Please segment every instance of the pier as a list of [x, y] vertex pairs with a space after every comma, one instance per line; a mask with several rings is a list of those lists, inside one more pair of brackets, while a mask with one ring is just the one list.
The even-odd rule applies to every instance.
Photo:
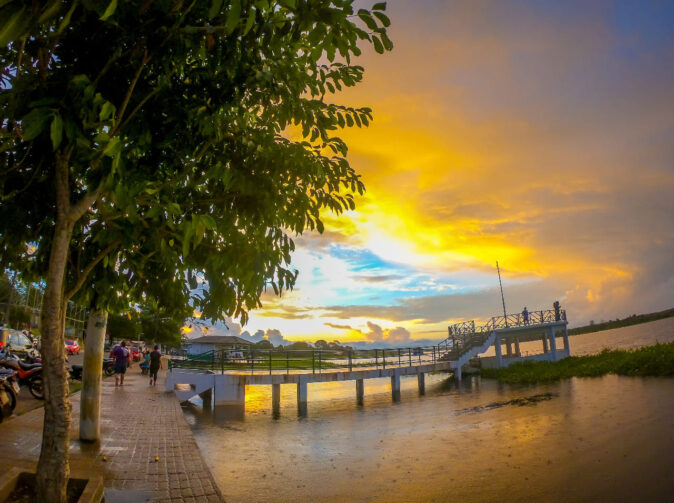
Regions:
[[[166, 380], [166, 390], [174, 392], [179, 401], [186, 401], [197, 395], [203, 399], [204, 407], [233, 406], [244, 412], [246, 385], [272, 385], [272, 414], [277, 417], [280, 410], [280, 385], [293, 383], [297, 388], [297, 409], [300, 416], [307, 415], [308, 394], [306, 386], [310, 383], [355, 381], [356, 404], [363, 405], [365, 379], [389, 378], [391, 382], [391, 397], [394, 402], [400, 401], [400, 377], [417, 375], [419, 395], [425, 394], [425, 375], [430, 372], [451, 372], [459, 382], [462, 378], [462, 367], [494, 345], [495, 357], [480, 357], [481, 367], [503, 367], [520, 361], [555, 361], [568, 357], [570, 353], [566, 315], [564, 310], [546, 310], [490, 318], [484, 325], [476, 325], [474, 320], [448, 326], [448, 338], [433, 346], [386, 349], [356, 350], [272, 350], [246, 349], [238, 351], [238, 358], [232, 358], [232, 351], [222, 350], [212, 351], [172, 362]], [[520, 342], [541, 340], [541, 352], [533, 355], [521, 355]], [[556, 344], [558, 336], [562, 338], [561, 345]]]

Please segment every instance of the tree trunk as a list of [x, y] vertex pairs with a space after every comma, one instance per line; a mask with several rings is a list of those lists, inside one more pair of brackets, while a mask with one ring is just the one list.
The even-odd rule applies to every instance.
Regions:
[[64, 296], [67, 260], [74, 224], [73, 216], [70, 212], [70, 190], [68, 178], [69, 172], [68, 157], [57, 155], [56, 166], [56, 207], [57, 211], [54, 234], [50, 252], [42, 314], [42, 346], [43, 382], [45, 397], [43, 435], [40, 456], [37, 468], [37, 487], [38, 501], [45, 503], [66, 503], [66, 490], [69, 473], [69, 430], [71, 423], [71, 408], [65, 361], [64, 331], [65, 327], [65, 309], [67, 302]]
[[83, 368], [83, 385], [81, 393], [80, 412], [80, 440], [94, 442], [100, 440], [100, 414], [102, 367], [107, 319], [109, 313], [102, 311], [92, 311], [88, 318]]
[[42, 314], [42, 343], [43, 381], [45, 397], [43, 434], [41, 450], [37, 471], [38, 500], [47, 503], [66, 503], [66, 487], [69, 474], [69, 430], [71, 422], [71, 406], [68, 395], [69, 391], [66, 372], [64, 336], [65, 320], [65, 305], [63, 295], [64, 277], [67, 255], [72, 231], [70, 226], [57, 219], [55, 234], [51, 249], [47, 282]]

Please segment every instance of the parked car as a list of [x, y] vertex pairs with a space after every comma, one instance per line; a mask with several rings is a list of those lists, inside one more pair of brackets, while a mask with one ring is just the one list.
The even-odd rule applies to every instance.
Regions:
[[67, 353], [71, 355], [75, 354], [79, 354], [80, 350], [80, 347], [77, 341], [78, 340], [66, 340], [65, 342], [65, 346]]
[[12, 351], [21, 357], [34, 350], [34, 344], [32, 339], [25, 334], [17, 330], [5, 328], [1, 328], [0, 331], [0, 349], [4, 348], [8, 343], [11, 347]]

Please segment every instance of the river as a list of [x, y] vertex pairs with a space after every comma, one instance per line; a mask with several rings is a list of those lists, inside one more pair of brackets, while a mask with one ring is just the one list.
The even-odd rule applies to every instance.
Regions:
[[[356, 406], [354, 382], [310, 384], [308, 418], [297, 418], [294, 385], [282, 386], [281, 419], [272, 420], [269, 386], [248, 386], [244, 419], [216, 419], [192, 403], [183, 408], [199, 445], [228, 503], [259, 502], [418, 502], [563, 501], [567, 502], [630, 501], [648, 502], [671, 501], [674, 490], [674, 379], [607, 376], [599, 378], [575, 378], [547, 385], [513, 386], [475, 377], [465, 379], [460, 387], [440, 373], [427, 376], [427, 395], [419, 397], [415, 378], [402, 378], [402, 401], [392, 404], [388, 379], [365, 381], [365, 406]], [[592, 354], [606, 348], [635, 347], [674, 340], [674, 318], [570, 338], [571, 354]]]

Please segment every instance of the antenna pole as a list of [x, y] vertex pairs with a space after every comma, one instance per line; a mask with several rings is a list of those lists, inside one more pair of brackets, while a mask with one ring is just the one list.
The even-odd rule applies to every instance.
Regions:
[[502, 299], [502, 301], [504, 316], [505, 324], [506, 328], [508, 327], [508, 323], [506, 310], [503, 291], [501, 279], [499, 266], [498, 261], [496, 261], [497, 271], [499, 279], [500, 290]]

